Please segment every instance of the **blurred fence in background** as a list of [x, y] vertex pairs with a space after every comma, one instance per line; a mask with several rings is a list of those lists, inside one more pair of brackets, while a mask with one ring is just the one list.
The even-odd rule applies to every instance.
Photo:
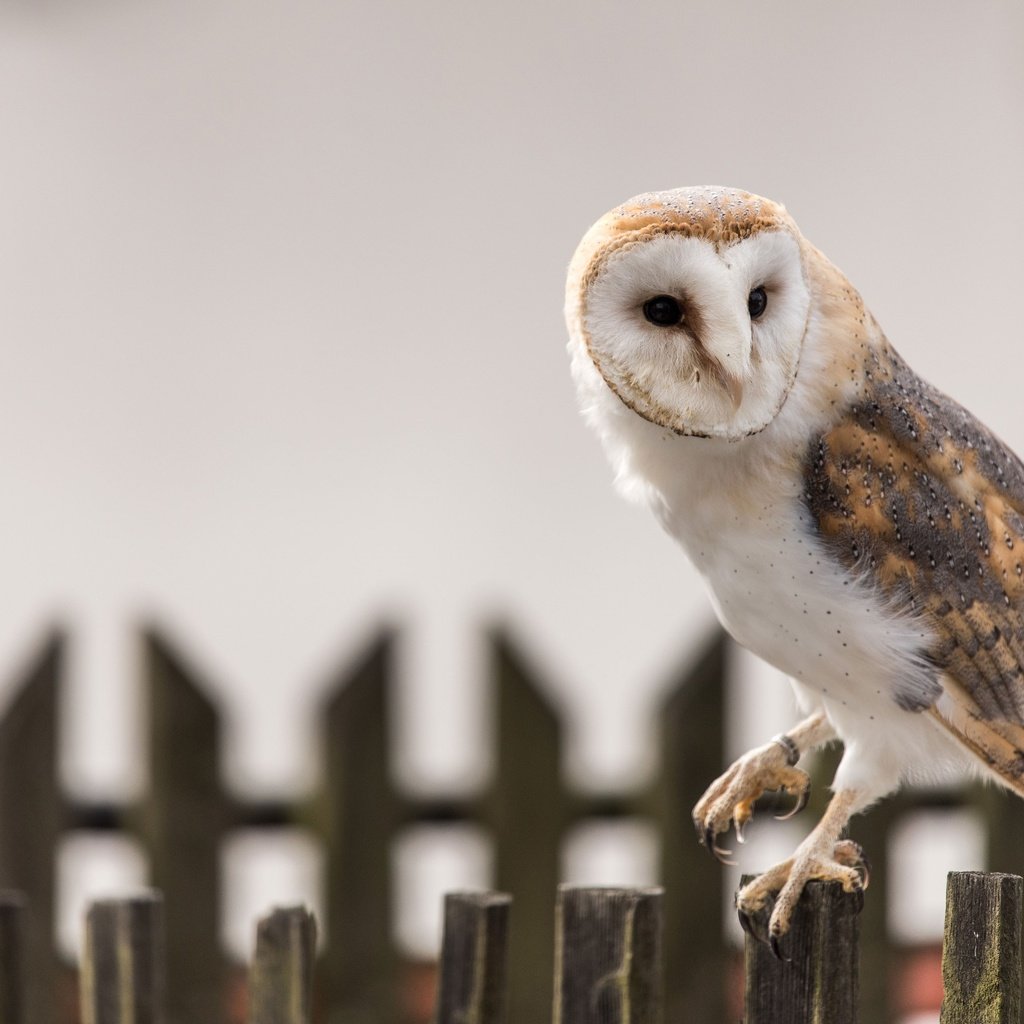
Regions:
[[[478, 826], [494, 844], [494, 886], [514, 895], [517, 914], [508, 938], [509, 1019], [514, 1023], [546, 1020], [551, 1012], [554, 945], [551, 910], [566, 835], [584, 821], [636, 819], [649, 823], [658, 837], [663, 897], [666, 1019], [724, 1022], [738, 1005], [729, 995], [742, 987], [740, 956], [722, 930], [726, 875], [696, 842], [689, 811], [703, 790], [725, 767], [723, 683], [728, 641], [718, 634], [671, 686], [658, 716], [659, 768], [652, 783], [631, 794], [582, 795], [563, 782], [563, 724], [544, 694], [551, 691], [506, 634], [491, 635], [491, 682], [496, 691], [495, 768], [487, 788], [470, 799], [415, 799], [400, 791], [390, 773], [396, 635], [384, 632], [358, 660], [338, 671], [319, 717], [323, 761], [317, 791], [294, 803], [240, 801], [227, 792], [220, 773], [222, 720], [208, 686], [159, 633], [143, 636], [142, 683], [145, 690], [149, 788], [133, 806], [72, 801], [62, 794], [58, 779], [58, 709], [64, 673], [64, 639], [54, 635], [24, 673], [0, 722], [0, 887], [21, 890], [32, 910], [25, 934], [25, 963], [31, 1020], [73, 1020], [75, 980], [53, 947], [55, 853], [62, 839], [82, 830], [112, 832], [132, 836], [146, 854], [148, 883], [164, 894], [168, 1016], [172, 1024], [229, 1019], [229, 992], [238, 973], [220, 948], [220, 855], [223, 844], [239, 829], [301, 829], [324, 850], [323, 921], [326, 937], [316, 972], [329, 1020], [358, 1024], [411, 1024], [418, 1016], [406, 994], [423, 967], [402, 958], [394, 944], [393, 844], [405, 829], [423, 823]], [[901, 981], [920, 959], [921, 949], [895, 947], [886, 934], [889, 870], [886, 834], [907, 815], [920, 807], [972, 807], [986, 826], [988, 870], [1024, 873], [1024, 806], [992, 787], [976, 786], [956, 791], [907, 791], [854, 822], [853, 832], [872, 859], [871, 887], [863, 917], [862, 1013], [872, 1023], [898, 1019]], [[820, 776], [815, 789], [818, 811], [828, 793]]]

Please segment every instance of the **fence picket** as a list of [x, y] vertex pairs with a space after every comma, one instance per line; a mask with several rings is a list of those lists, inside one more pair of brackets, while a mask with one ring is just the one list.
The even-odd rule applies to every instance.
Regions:
[[28, 1018], [25, 1011], [24, 933], [25, 900], [19, 892], [0, 892], [0, 1024], [27, 1024]]
[[[658, 716], [661, 764], [652, 795], [652, 814], [661, 835], [661, 879], [665, 884], [665, 961], [674, 967], [666, 974], [666, 1012], [669, 1020], [720, 1021], [726, 1018], [725, 994], [729, 957], [722, 928], [718, 925], [725, 896], [725, 873], [697, 842], [690, 813], [706, 786], [725, 769], [725, 723], [723, 683], [730, 641], [719, 632], [692, 664], [688, 664], [668, 694]], [[714, 921], [717, 926], [701, 930], [691, 926], [693, 921]]]
[[149, 756], [150, 786], [142, 813], [143, 836], [149, 858], [152, 881], [166, 899], [166, 942], [168, 958], [168, 1014], [172, 1022], [215, 1021], [222, 1015], [225, 969], [218, 940], [218, 881], [220, 844], [229, 816], [228, 800], [222, 792], [220, 776], [221, 716], [197, 674], [160, 634], [151, 631], [143, 637], [143, 669], [149, 695]]
[[152, 893], [127, 899], [99, 901], [91, 905], [87, 913], [85, 942], [80, 971], [81, 1012], [83, 1024], [161, 1024], [164, 1020], [164, 963], [163, 902], [159, 894]]
[[390, 853], [392, 839], [405, 813], [390, 773], [390, 735], [395, 637], [384, 632], [353, 668], [345, 666], [329, 690], [322, 715], [325, 767], [321, 829], [326, 848], [326, 932], [330, 940], [323, 959], [331, 1020], [343, 1020], [348, 1024], [390, 1024], [399, 1019], [397, 958], [391, 939], [392, 882]]
[[745, 944], [745, 1024], [855, 1024], [858, 1020], [858, 957], [860, 901], [856, 895], [845, 893], [839, 883], [811, 881], [806, 887], [794, 914], [790, 930], [781, 943], [785, 960], [777, 959], [765, 942], [747, 933]]
[[56, 1013], [58, 978], [57, 960], [52, 945], [51, 924], [54, 918], [55, 853], [62, 826], [64, 807], [58, 779], [58, 711], [66, 645], [62, 634], [51, 635], [26, 670], [0, 722], [0, 886], [25, 893], [31, 912], [24, 934], [24, 964], [26, 991], [26, 1016], [32, 1020], [51, 1020]]
[[556, 911], [556, 939], [554, 1024], [659, 1024], [662, 1018], [662, 935], [663, 901], [661, 888], [633, 889], [559, 887]]
[[258, 922], [255, 954], [250, 973], [249, 996], [249, 1024], [309, 1024], [311, 1018], [313, 973], [316, 939], [316, 922], [312, 914], [303, 907], [276, 908]]
[[551, 967], [554, 951], [551, 923], [551, 899], [559, 880], [561, 842], [570, 819], [570, 808], [561, 773], [563, 737], [560, 719], [525, 660], [504, 633], [492, 634], [492, 668], [497, 690], [498, 720], [497, 769], [487, 801], [487, 817], [494, 834], [497, 887], [513, 894], [516, 901], [516, 926], [510, 936], [510, 1015], [513, 1020], [542, 1021], [550, 1014], [552, 994]]
[[500, 893], [450, 893], [445, 897], [443, 945], [440, 966], [437, 1024], [504, 1024], [507, 1006], [507, 938], [511, 897]]
[[1020, 876], [1000, 873], [952, 872], [948, 875], [943, 962], [944, 999], [940, 1024], [1021, 1024], [1021, 918], [1024, 881]]

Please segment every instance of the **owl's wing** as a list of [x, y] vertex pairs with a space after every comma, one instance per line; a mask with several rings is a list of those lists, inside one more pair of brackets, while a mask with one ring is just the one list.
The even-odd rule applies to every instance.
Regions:
[[844, 565], [867, 576], [892, 600], [929, 620], [938, 639], [932, 650], [922, 652], [937, 668], [943, 689], [932, 711], [952, 732], [1010, 784], [1024, 792], [1024, 476], [1023, 462], [967, 411], [918, 377], [887, 345], [874, 356], [857, 404], [812, 446], [805, 467], [805, 499], [823, 541]]

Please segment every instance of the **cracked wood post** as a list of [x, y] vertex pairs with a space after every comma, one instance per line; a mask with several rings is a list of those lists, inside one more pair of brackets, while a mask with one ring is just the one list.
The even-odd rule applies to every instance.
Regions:
[[436, 1024], [504, 1024], [507, 1008], [507, 937], [511, 897], [502, 893], [484, 892], [480, 893], [451, 893], [446, 895], [444, 905], [444, 925]]
[[80, 971], [81, 1016], [84, 1024], [163, 1024], [165, 984], [162, 900], [159, 894], [151, 893], [131, 898], [99, 901], [90, 905], [86, 918], [85, 946]]
[[[808, 882], [798, 904], [788, 933], [782, 939], [781, 950], [785, 960], [776, 959], [766, 943], [750, 934], [745, 935], [745, 1024], [858, 1024], [858, 992], [859, 898], [854, 894], [844, 892], [839, 882]], [[754, 876], [744, 876], [744, 884]]]
[[316, 941], [316, 924], [314, 916], [304, 907], [275, 908], [258, 922], [255, 954], [250, 973], [249, 990], [249, 1024], [309, 1024], [311, 1017], [313, 972]]
[[663, 902], [661, 889], [578, 888], [559, 886], [556, 911], [554, 1024], [660, 1024], [662, 1017], [662, 928]]
[[1021, 1024], [1021, 917], [1024, 882], [1020, 876], [1000, 873], [952, 872], [948, 876], [942, 969], [945, 995], [940, 1019], [942, 1024]]

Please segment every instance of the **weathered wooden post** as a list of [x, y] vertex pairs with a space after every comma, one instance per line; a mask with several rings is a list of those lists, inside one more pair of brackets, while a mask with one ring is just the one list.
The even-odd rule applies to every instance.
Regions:
[[397, 960], [391, 937], [392, 889], [390, 847], [404, 812], [390, 772], [390, 722], [392, 707], [394, 634], [382, 634], [353, 668], [346, 667], [330, 688], [322, 717], [324, 722], [325, 770], [321, 804], [324, 816], [321, 827], [326, 843], [327, 882], [325, 931], [328, 937], [324, 966], [330, 1021], [348, 1024], [392, 1024], [398, 1019]]
[[481, 893], [452, 893], [445, 897], [443, 938], [436, 1024], [505, 1024], [507, 1004], [507, 940], [511, 897], [502, 893], [485, 892]]
[[56, 1013], [57, 963], [53, 947], [55, 852], [63, 822], [63, 801], [58, 782], [57, 722], [65, 644], [62, 634], [53, 634], [28, 667], [0, 722], [0, 887], [18, 890], [25, 895], [28, 905], [24, 927], [25, 1016], [32, 1021], [50, 1021]]
[[165, 897], [168, 992], [168, 1018], [175, 1024], [217, 1020], [223, 1015], [225, 968], [218, 940], [219, 847], [229, 818], [229, 806], [221, 790], [220, 767], [221, 723], [217, 709], [196, 674], [159, 634], [148, 631], [143, 638], [143, 670], [149, 698], [149, 758], [150, 786], [142, 810], [142, 834], [149, 858], [152, 883]]
[[943, 960], [944, 998], [940, 1024], [1021, 1024], [1021, 919], [1024, 882], [1020, 876], [1000, 873], [953, 872], [948, 875]]
[[[664, 886], [666, 1010], [669, 1021], [724, 1021], [728, 956], [721, 921], [724, 892], [724, 871], [698, 842], [690, 812], [706, 787], [725, 770], [724, 674], [730, 641], [720, 629], [694, 663], [686, 667], [678, 683], [671, 689], [659, 715], [661, 768], [650, 803], [661, 834], [661, 877]], [[700, 929], [692, 925], [697, 921], [707, 923]]]
[[781, 945], [785, 959], [778, 959], [763, 940], [747, 933], [745, 945], [745, 1024], [858, 1024], [858, 973], [859, 913], [862, 900], [858, 895], [845, 893], [838, 882], [811, 882], [806, 887], [794, 914], [791, 926]]
[[316, 923], [312, 914], [303, 907], [277, 908], [258, 922], [255, 956], [250, 970], [249, 995], [249, 1024], [311, 1024], [313, 971], [316, 941]]
[[633, 889], [559, 887], [556, 912], [554, 1024], [660, 1024], [662, 1017], [662, 892], [661, 888]]
[[14, 892], [0, 892], [0, 1024], [29, 1024], [25, 1004], [24, 935], [25, 902], [21, 894]]
[[561, 842], [570, 818], [569, 802], [562, 780], [562, 731], [558, 716], [522, 657], [504, 634], [492, 633], [492, 665], [497, 691], [498, 717], [497, 763], [494, 781], [483, 808], [495, 838], [496, 887], [513, 894], [516, 902], [515, 923], [509, 934], [510, 1019], [518, 1021], [544, 1021], [551, 1008], [551, 968], [554, 946], [551, 924], [551, 900], [559, 880]]
[[164, 1020], [164, 955], [162, 901], [157, 893], [127, 899], [102, 901], [92, 904], [87, 913], [85, 943], [80, 972], [81, 1011], [83, 1024], [161, 1024]]

